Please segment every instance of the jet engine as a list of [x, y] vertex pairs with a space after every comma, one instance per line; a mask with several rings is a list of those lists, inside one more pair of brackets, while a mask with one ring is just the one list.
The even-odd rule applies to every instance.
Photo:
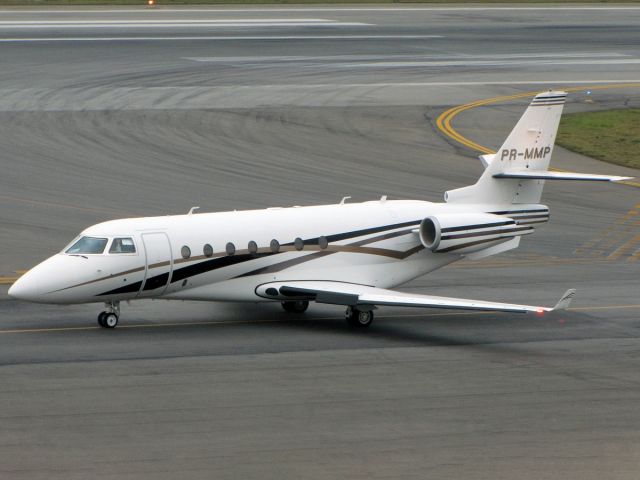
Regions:
[[525, 234], [533, 233], [533, 226], [517, 225], [514, 219], [498, 215], [483, 213], [466, 214], [446, 214], [430, 216], [424, 219], [420, 224], [419, 231], [420, 240], [424, 246], [434, 252], [443, 253], [453, 252], [458, 253], [472, 253]]

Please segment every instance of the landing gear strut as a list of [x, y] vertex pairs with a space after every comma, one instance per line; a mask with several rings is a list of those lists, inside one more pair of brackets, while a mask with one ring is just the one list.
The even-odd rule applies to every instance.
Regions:
[[98, 316], [98, 323], [101, 327], [106, 328], [114, 328], [117, 326], [120, 314], [120, 301], [112, 301], [110, 302], [105, 302], [106, 311], [101, 312]]
[[345, 313], [345, 317], [347, 322], [350, 327], [364, 328], [369, 327], [373, 320], [374, 314], [372, 309], [366, 310], [360, 310], [353, 307], [348, 307]]
[[289, 312], [298, 313], [302, 313], [306, 311], [309, 305], [309, 301], [298, 300], [300, 301], [286, 301], [282, 302], [282, 306], [285, 311]]

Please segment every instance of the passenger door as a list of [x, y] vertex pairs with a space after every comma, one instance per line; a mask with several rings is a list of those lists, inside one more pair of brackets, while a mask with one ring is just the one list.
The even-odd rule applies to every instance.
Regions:
[[164, 233], [144, 233], [142, 236], [145, 252], [146, 259], [145, 278], [138, 297], [149, 297], [162, 295], [166, 289], [171, 277], [173, 261], [172, 262], [171, 248], [168, 236]]

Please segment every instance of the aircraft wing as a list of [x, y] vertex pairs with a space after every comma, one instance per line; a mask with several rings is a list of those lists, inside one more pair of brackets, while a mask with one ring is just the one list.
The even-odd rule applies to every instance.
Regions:
[[554, 307], [544, 307], [494, 302], [459, 298], [412, 294], [352, 283], [329, 281], [290, 281], [288, 282], [273, 282], [261, 285], [256, 288], [256, 294], [260, 297], [283, 301], [302, 300], [311, 300], [320, 303], [353, 306], [397, 306], [492, 311], [525, 313], [530, 312], [539, 313], [567, 309], [575, 293], [572, 288], [564, 294]]

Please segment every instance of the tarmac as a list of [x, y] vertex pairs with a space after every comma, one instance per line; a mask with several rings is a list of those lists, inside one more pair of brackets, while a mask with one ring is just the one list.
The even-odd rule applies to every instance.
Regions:
[[[525, 240], [517, 251], [475, 262], [463, 261], [404, 285], [405, 291], [551, 306], [568, 287], [578, 291], [570, 310], [560, 315], [538, 316], [390, 308], [379, 309], [373, 326], [363, 333], [347, 329], [340, 307], [313, 305], [305, 315], [286, 315], [279, 306], [152, 301], [125, 303], [119, 328], [109, 332], [96, 326], [99, 304], [62, 307], [21, 303], [5, 295], [11, 279], [64, 247], [82, 228], [112, 218], [183, 213], [196, 205], [210, 211], [340, 202], [345, 195], [358, 202], [382, 196], [440, 201], [445, 190], [474, 183], [483, 169], [474, 152], [437, 127], [437, 118], [449, 108], [482, 99], [566, 87], [585, 87], [570, 94], [565, 113], [640, 105], [638, 6], [400, 6], [333, 7], [101, 8], [12, 9], [0, 11], [0, 226], [0, 426], [0, 477], [13, 479], [136, 478], [223, 478], [636, 479], [640, 470], [640, 189], [631, 185], [548, 182], [542, 201], [551, 208], [551, 221]], [[454, 120], [455, 131], [484, 146], [497, 149], [526, 107], [528, 98], [500, 101], [461, 112]], [[566, 170], [638, 175], [637, 171], [606, 164], [557, 148], [552, 165]]]

